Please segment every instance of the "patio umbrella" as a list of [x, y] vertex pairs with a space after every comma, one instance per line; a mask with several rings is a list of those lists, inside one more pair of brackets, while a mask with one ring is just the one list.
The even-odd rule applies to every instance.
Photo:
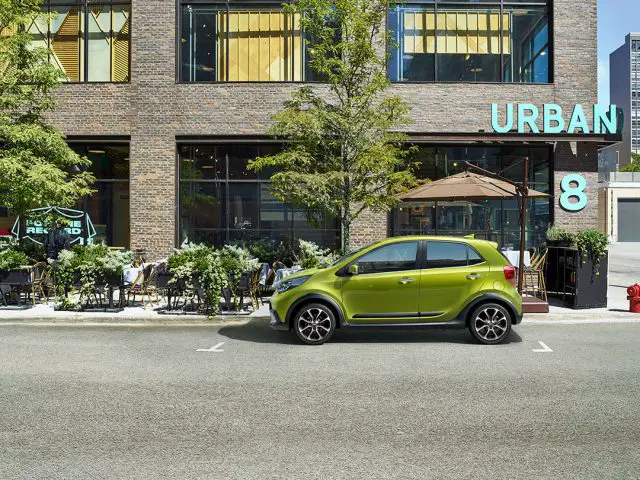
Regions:
[[[517, 198], [518, 194], [516, 186], [505, 181], [476, 173], [466, 171], [436, 181], [419, 186], [399, 196], [400, 200], [409, 201], [450, 201], [473, 200], [505, 200]], [[530, 189], [528, 189], [527, 198], [546, 198], [547, 194]]]
[[467, 167], [480, 171], [481, 173], [465, 171], [430, 183], [424, 184], [398, 196], [399, 199], [406, 201], [450, 201], [473, 200], [499, 200], [518, 199], [520, 207], [521, 235], [520, 242], [520, 255], [518, 275], [518, 291], [522, 293], [524, 267], [523, 263], [524, 255], [525, 226], [524, 221], [526, 217], [526, 198], [544, 198], [550, 195], [524, 187], [528, 184], [528, 158], [524, 158], [524, 178], [522, 183], [516, 183], [480, 168], [467, 162]]

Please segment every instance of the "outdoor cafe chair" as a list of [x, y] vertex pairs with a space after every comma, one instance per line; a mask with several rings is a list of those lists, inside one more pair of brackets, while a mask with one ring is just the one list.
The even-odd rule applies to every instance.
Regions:
[[531, 260], [531, 265], [524, 270], [524, 293], [529, 294], [534, 297], [538, 297], [547, 302], [547, 294], [544, 276], [544, 268], [547, 256], [547, 249], [536, 254]]

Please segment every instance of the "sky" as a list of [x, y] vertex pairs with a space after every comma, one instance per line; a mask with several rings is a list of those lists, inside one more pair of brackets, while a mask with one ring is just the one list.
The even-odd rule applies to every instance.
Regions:
[[609, 54], [623, 44], [626, 34], [630, 32], [640, 32], [640, 0], [598, 0], [598, 57], [599, 103], [609, 104]]

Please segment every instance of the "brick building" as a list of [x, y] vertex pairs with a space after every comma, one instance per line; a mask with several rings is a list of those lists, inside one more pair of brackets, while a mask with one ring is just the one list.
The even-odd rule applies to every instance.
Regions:
[[[336, 245], [340, 234], [336, 221], [327, 218], [318, 228], [307, 223], [301, 210], [279, 203], [269, 195], [268, 176], [246, 171], [246, 160], [280, 147], [265, 135], [271, 117], [303, 82], [313, 80], [313, 73], [305, 68], [306, 44], [295, 19], [281, 13], [278, 4], [262, 1], [144, 0], [122, 1], [50, 0], [42, 10], [58, 14], [33, 26], [34, 39], [47, 44], [69, 81], [57, 91], [58, 105], [50, 120], [68, 136], [69, 143], [94, 161], [98, 192], [83, 203], [98, 231], [97, 239], [146, 251], [149, 256], [164, 255], [185, 239], [219, 244], [236, 239], [297, 236], [329, 245]], [[569, 113], [577, 103], [591, 107], [596, 101], [596, 0], [467, 1], [407, 2], [389, 10], [387, 24], [398, 40], [387, 71], [394, 83], [390, 89], [411, 103], [413, 122], [406, 131], [420, 147], [418, 176], [436, 179], [460, 171], [465, 160], [497, 172], [512, 166], [505, 174], [516, 179], [522, 178], [522, 157], [529, 156], [531, 187], [551, 194], [550, 199], [531, 201], [527, 227], [529, 243], [538, 243], [550, 223], [574, 229], [598, 225], [597, 154], [607, 136], [590, 133], [495, 133], [492, 128], [491, 104], [499, 104], [502, 125], [506, 104], [559, 105]], [[357, 245], [390, 235], [409, 233], [476, 233], [516, 247], [518, 235], [516, 200], [475, 202], [464, 204], [404, 204], [389, 214], [366, 213], [353, 229], [352, 242]], [[586, 181], [586, 206], [577, 212], [560, 207], [561, 181], [569, 173], [579, 173]]]

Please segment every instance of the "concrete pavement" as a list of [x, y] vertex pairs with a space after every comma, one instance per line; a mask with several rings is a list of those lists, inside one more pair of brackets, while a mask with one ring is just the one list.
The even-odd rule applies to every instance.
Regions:
[[[639, 360], [640, 324], [544, 325], [531, 322], [517, 326], [509, 344], [492, 347], [476, 345], [465, 331], [340, 331], [333, 342], [320, 347], [299, 346], [291, 335], [273, 332], [258, 324], [199, 327], [0, 326], [0, 478], [239, 478], [243, 479], [408, 478], [636, 478], [640, 467], [640, 391]], [[218, 345], [219, 352], [197, 352]]]

